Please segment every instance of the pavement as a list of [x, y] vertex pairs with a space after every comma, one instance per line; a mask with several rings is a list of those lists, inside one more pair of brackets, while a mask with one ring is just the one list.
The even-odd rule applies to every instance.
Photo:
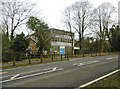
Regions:
[[14, 68], [9, 69], [5, 69], [0, 72], [0, 75], [2, 75], [2, 77], [0, 77], [0, 79], [3, 79], [0, 82], [2, 85], [3, 89], [5, 88], [3, 87], [36, 87], [39, 89], [42, 87], [53, 87], [59, 89], [64, 89], [61, 87], [68, 88], [68, 87], [72, 89], [78, 88], [83, 85], [98, 78], [114, 71], [120, 69], [120, 68], [118, 65], [120, 61], [120, 60], [118, 57], [118, 55], [110, 55], [108, 56], [90, 57], [82, 58], [78, 58], [66, 61], [53, 62], [49, 63], [39, 64], [30, 66]]

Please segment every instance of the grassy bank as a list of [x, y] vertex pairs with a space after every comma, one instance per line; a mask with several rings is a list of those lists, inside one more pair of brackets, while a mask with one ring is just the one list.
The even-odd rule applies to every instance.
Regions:
[[84, 88], [81, 89], [120, 89], [120, 71], [104, 79], [90, 85]]
[[24, 60], [20, 61], [16, 61], [15, 65], [16, 64], [17, 65], [13, 66], [13, 62], [12, 61], [10, 62], [2, 63], [2, 66], [0, 66], [4, 69], [12, 68], [24, 66], [33, 65], [38, 64], [51, 62], [62, 61], [66, 60], [66, 61], [70, 59], [75, 58], [87, 57], [91, 57], [92, 56], [93, 57], [98, 56], [102, 56], [113, 55], [117, 53], [111, 53], [109, 54], [108, 52], [104, 52], [104, 53], [99, 54], [101, 53], [94, 54], [96, 53], [91, 54], [93, 55], [89, 54], [83, 54], [73, 55], [69, 55], [69, 57], [67, 58], [62, 57], [62, 60], [60, 56], [57, 56], [53, 57], [53, 60], [52, 57], [46, 58], [42, 58], [42, 62], [40, 58], [36, 58], [30, 59], [30, 63], [29, 64], [29, 59]]

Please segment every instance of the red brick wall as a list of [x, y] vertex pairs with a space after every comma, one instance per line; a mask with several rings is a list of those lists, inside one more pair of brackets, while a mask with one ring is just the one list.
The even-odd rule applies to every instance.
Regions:
[[33, 49], [32, 50], [32, 52], [34, 55], [37, 51], [37, 46], [35, 42], [36, 41], [34, 41], [31, 39], [29, 39], [29, 48]]

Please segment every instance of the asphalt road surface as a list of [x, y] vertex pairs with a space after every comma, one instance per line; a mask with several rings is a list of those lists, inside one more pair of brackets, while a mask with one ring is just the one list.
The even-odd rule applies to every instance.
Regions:
[[114, 71], [118, 69], [120, 69], [118, 65], [118, 64], [120, 61], [120, 60], [118, 57], [118, 55], [112, 55], [108, 56], [92, 57], [81, 58], [78, 58], [67, 61], [54, 62], [52, 63], [40, 64], [31, 66], [15, 68], [2, 70], [2, 71], [0, 74], [3, 76], [1, 77], [0, 77], [3, 80], [1, 81], [0, 82], [2, 85], [2, 87], [40, 87], [70, 87], [73, 89], [78, 87], [79, 86], [91, 81], [109, 73]]

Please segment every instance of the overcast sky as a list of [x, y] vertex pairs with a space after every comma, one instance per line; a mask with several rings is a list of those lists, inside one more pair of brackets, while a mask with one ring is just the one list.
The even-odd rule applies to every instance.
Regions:
[[[25, 0], [27, 1], [23, 0], [16, 0], [19, 1], [36, 2], [37, 6], [36, 6], [35, 10], [39, 11], [40, 9], [40, 11], [37, 15], [37, 17], [41, 18], [46, 22], [48, 23], [49, 27], [53, 28], [57, 28], [61, 29], [66, 30], [61, 20], [63, 19], [62, 16], [62, 12], [64, 11], [65, 7], [69, 6], [73, 4], [78, 1], [81, 1], [79, 0]], [[113, 4], [117, 9], [118, 7], [118, 3], [120, 0], [87, 0], [93, 4], [93, 7], [97, 7], [98, 6], [104, 2], [109, 2]], [[3, 2], [6, 0], [2, 0]], [[7, 0], [5, 1], [9, 1], [11, 0]], [[115, 19], [117, 17], [116, 15]]]
[[[37, 9], [41, 11], [40, 12], [39, 17], [41, 17], [48, 23], [50, 27], [61, 28], [62, 30], [63, 26], [62, 21], [60, 20], [64, 19], [62, 17], [62, 12], [64, 11], [65, 7], [66, 7], [73, 4], [78, 1], [81, 1], [79, 0], [34, 0], [34, 2], [37, 2]], [[113, 4], [117, 9], [118, 7], [118, 1], [120, 0], [87, 0], [92, 3], [94, 7], [96, 7], [103, 3], [104, 2], [109, 2]]]

